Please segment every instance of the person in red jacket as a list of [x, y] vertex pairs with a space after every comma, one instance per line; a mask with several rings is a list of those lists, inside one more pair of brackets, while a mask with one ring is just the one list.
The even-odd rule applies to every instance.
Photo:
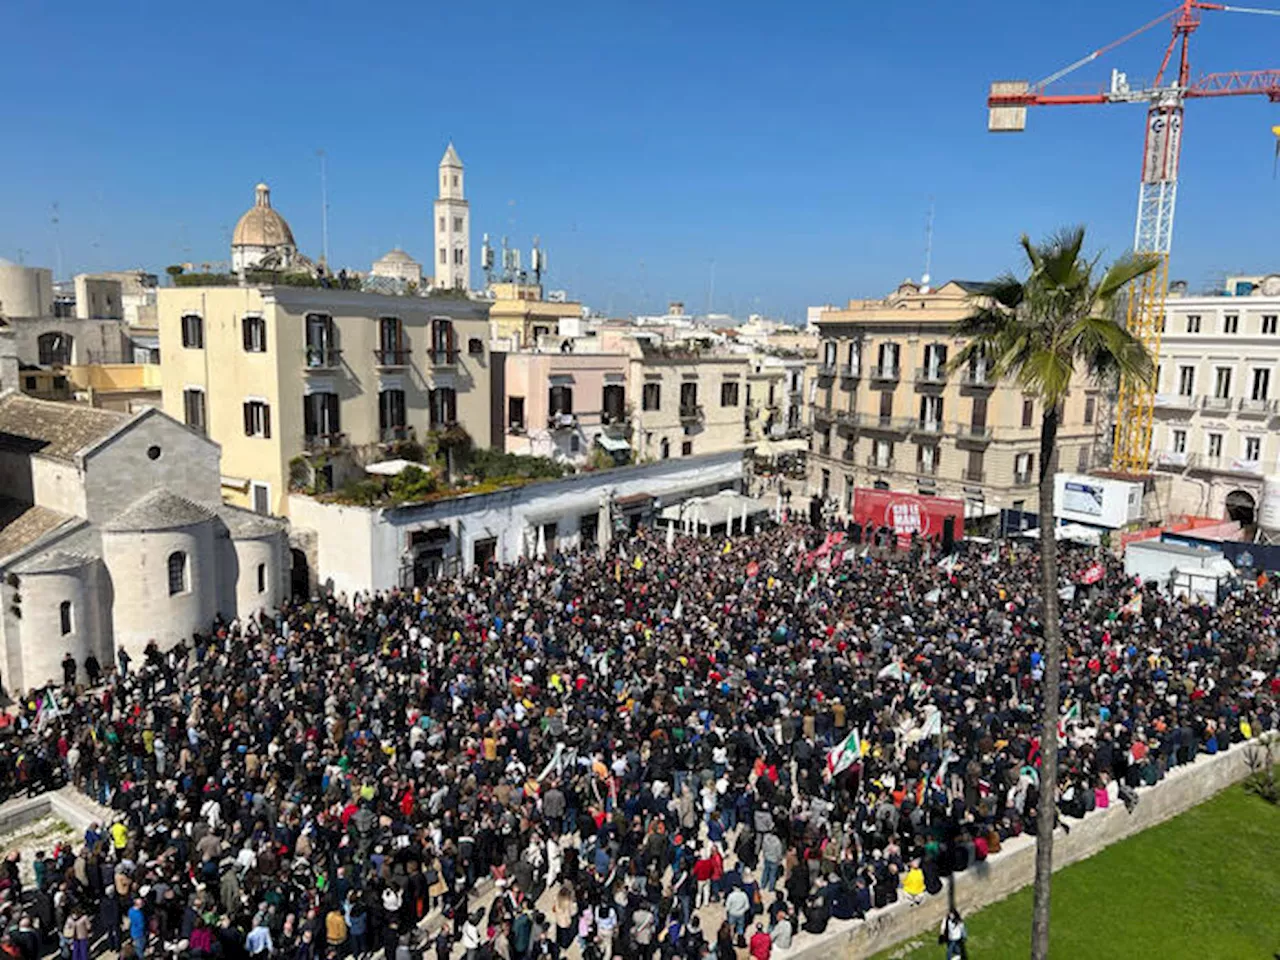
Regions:
[[754, 933], [749, 942], [749, 951], [753, 960], [770, 960], [772, 945], [772, 938], [763, 928], [762, 924], [756, 924]]

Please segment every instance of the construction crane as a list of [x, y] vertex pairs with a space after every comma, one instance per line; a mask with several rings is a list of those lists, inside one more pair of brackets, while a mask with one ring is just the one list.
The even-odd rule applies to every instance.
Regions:
[[[1129, 298], [1126, 325], [1158, 362], [1168, 281], [1168, 267], [1176, 200], [1184, 102], [1189, 99], [1262, 94], [1274, 102], [1280, 101], [1280, 70], [1237, 71], [1206, 74], [1191, 80], [1189, 50], [1191, 36], [1200, 25], [1202, 10], [1280, 16], [1280, 10], [1250, 8], [1191, 0], [1182, 0], [1177, 7], [1034, 84], [1023, 81], [993, 82], [988, 100], [990, 132], [1020, 132], [1025, 130], [1027, 107], [1133, 103], [1148, 104], [1134, 244], [1135, 253], [1158, 256], [1158, 266], [1138, 280]], [[1154, 80], [1147, 87], [1131, 88], [1125, 73], [1113, 69], [1109, 87], [1095, 92], [1076, 94], [1046, 92], [1051, 85], [1117, 47], [1164, 22], [1172, 23], [1172, 35]], [[1128, 474], [1146, 474], [1149, 470], [1155, 383], [1122, 377], [1117, 400], [1111, 469]]]

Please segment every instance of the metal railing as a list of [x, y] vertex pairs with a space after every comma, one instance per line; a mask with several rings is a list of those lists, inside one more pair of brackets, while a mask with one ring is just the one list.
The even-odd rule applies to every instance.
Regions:
[[438, 366], [449, 366], [457, 364], [458, 352], [456, 349], [446, 349], [442, 350], [434, 350], [430, 351], [429, 356], [433, 365]]
[[866, 463], [867, 468], [879, 470], [890, 470], [894, 469], [895, 458], [891, 456], [889, 457], [878, 457], [873, 454], [868, 457]]
[[915, 379], [917, 383], [931, 384], [938, 385], [945, 384], [947, 380], [947, 372], [945, 367], [941, 366], [927, 366], [916, 369]]
[[406, 425], [381, 428], [379, 432], [380, 443], [390, 443], [408, 440], [413, 437], [413, 427]]
[[985, 483], [985, 469], [965, 467], [962, 472], [962, 479], [964, 482], [980, 484]]
[[1189, 394], [1175, 393], [1177, 394], [1155, 394], [1154, 405], [1159, 408], [1170, 409], [1194, 409], [1197, 405], [1195, 397]]
[[701, 421], [705, 415], [702, 404], [687, 404], [681, 403], [679, 410], [679, 418], [683, 421]]
[[888, 382], [895, 382], [899, 380], [900, 374], [900, 368], [895, 365], [875, 365], [872, 369], [871, 376], [873, 380]]
[[932, 435], [941, 435], [944, 431], [944, 423], [940, 420], [918, 419], [914, 428], [915, 432]]
[[341, 350], [333, 347], [321, 346], [308, 346], [305, 351], [304, 362], [307, 369], [332, 369], [341, 365]]
[[1034, 481], [1033, 474], [1029, 471], [1015, 471], [1014, 478], [1014, 486], [1026, 486], [1031, 485]]
[[860, 375], [860, 369], [858, 364], [849, 364], [847, 363], [840, 366], [840, 375], [842, 379], [857, 379]]
[[571, 413], [551, 413], [548, 418], [548, 430], [556, 430], [571, 429], [577, 426], [578, 421], [576, 416]]
[[992, 436], [992, 428], [986, 424], [958, 423], [954, 425], [954, 434], [958, 439], [974, 441], [989, 441]]
[[962, 376], [961, 384], [971, 387], [990, 387], [994, 385], [994, 379], [989, 371], [984, 368], [966, 368]]
[[1203, 409], [1210, 410], [1229, 411], [1233, 405], [1233, 400], [1229, 397], [1205, 396], [1201, 398], [1201, 405]]
[[410, 350], [402, 348], [394, 349], [378, 349], [374, 351], [376, 365], [383, 367], [393, 367], [408, 366], [410, 357]]
[[1207, 455], [1191, 454], [1188, 458], [1188, 466], [1213, 472], [1259, 476], [1263, 474], [1263, 463], [1259, 460], [1250, 460], [1221, 456], [1212, 457]]
[[1275, 412], [1276, 408], [1276, 402], [1265, 398], [1260, 399], [1242, 398], [1239, 402], [1239, 409], [1241, 413], [1250, 414], [1266, 414]]
[[817, 368], [817, 376], [821, 378], [829, 378], [834, 376], [836, 371], [836, 365], [832, 363], [825, 363], [819, 365]]
[[304, 446], [307, 451], [314, 451], [339, 448], [346, 444], [346, 436], [343, 432], [304, 435]]

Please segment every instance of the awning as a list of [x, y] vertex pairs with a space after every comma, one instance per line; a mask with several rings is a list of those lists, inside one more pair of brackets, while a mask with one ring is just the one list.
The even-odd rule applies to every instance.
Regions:
[[369, 464], [365, 467], [365, 472], [385, 476], [394, 476], [398, 475], [410, 467], [416, 467], [420, 469], [427, 470], [422, 464], [403, 459], [393, 459]]
[[643, 492], [616, 497], [613, 502], [619, 508], [624, 510], [632, 508], [648, 506], [653, 501], [654, 497], [653, 493]]
[[790, 439], [766, 440], [754, 444], [755, 453], [759, 456], [766, 457], [774, 457], [790, 453], [797, 453], [807, 451], [809, 442], [803, 438], [788, 438]]
[[630, 450], [629, 443], [625, 440], [611, 437], [606, 434], [602, 433], [596, 435], [596, 442], [604, 449], [609, 452], [621, 452]]
[[696, 497], [664, 507], [661, 513], [661, 518], [674, 522], [691, 519], [701, 526], [719, 526], [738, 522], [745, 511], [748, 517], [770, 512], [774, 506], [764, 500], [751, 497], [730, 490], [726, 490], [707, 497]]
[[979, 519], [999, 515], [1000, 509], [994, 506], [989, 506], [982, 502], [977, 502], [970, 500], [966, 500], [965, 505], [965, 519]]

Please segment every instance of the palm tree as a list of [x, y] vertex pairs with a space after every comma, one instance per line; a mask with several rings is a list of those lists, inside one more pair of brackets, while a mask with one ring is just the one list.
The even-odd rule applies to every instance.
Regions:
[[1131, 281], [1156, 267], [1157, 258], [1126, 254], [1102, 272], [1096, 259], [1083, 257], [1084, 227], [1066, 228], [1038, 246], [1023, 235], [1020, 242], [1029, 265], [1025, 281], [1007, 274], [985, 287], [977, 313], [957, 325], [956, 333], [968, 341], [953, 362], [957, 367], [982, 357], [995, 378], [1007, 377], [1041, 402], [1039, 503], [1044, 672], [1042, 687], [1040, 799], [1037, 809], [1037, 841], [1031, 953], [1033, 960], [1048, 958], [1053, 835], [1056, 809], [1061, 652], [1056, 538], [1052, 534], [1056, 443], [1064, 401], [1077, 369], [1100, 382], [1118, 376], [1149, 380], [1154, 365], [1147, 348], [1115, 319], [1118, 298]]

